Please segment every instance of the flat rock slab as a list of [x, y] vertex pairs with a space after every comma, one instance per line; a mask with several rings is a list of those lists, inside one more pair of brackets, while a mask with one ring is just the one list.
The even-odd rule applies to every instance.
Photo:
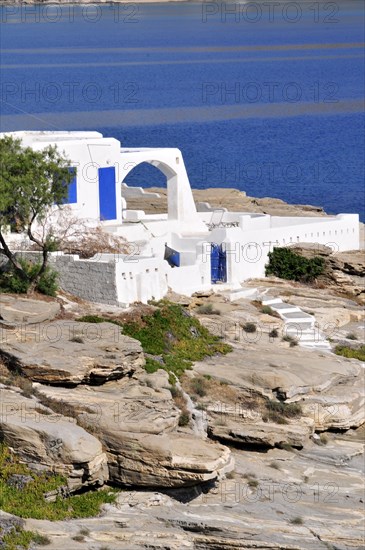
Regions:
[[60, 311], [60, 304], [55, 301], [44, 301], [25, 298], [21, 298], [5, 295], [0, 295], [0, 324], [13, 327], [26, 324], [43, 323], [43, 322], [52, 320], [57, 316]]
[[122, 335], [120, 327], [110, 323], [93, 324], [66, 320], [62, 320], [32, 325], [23, 330], [4, 330], [0, 342], [0, 355], [7, 364], [10, 369], [15, 368], [34, 381], [49, 384], [76, 385], [81, 383], [94, 384], [99, 384], [109, 380], [113, 380], [132, 375], [143, 366], [145, 361], [142, 347], [138, 341], [128, 336]]

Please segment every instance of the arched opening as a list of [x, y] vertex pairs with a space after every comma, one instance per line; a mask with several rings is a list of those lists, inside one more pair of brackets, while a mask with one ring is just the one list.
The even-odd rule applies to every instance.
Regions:
[[[121, 149], [121, 153], [119, 161], [119, 180], [122, 184], [122, 187], [132, 180], [132, 171], [134, 172], [133, 179], [134, 182], [139, 182], [140, 188], [136, 187], [136, 194], [142, 197], [144, 193], [142, 185], [149, 187], [159, 178], [159, 183], [164, 176], [166, 178], [167, 198], [167, 212], [169, 221], [176, 221], [182, 224], [179, 229], [183, 227], [190, 232], [194, 228], [195, 231], [201, 231], [206, 228], [198, 216], [190, 184], [181, 153], [178, 149], [167, 149], [157, 150], [143, 149]], [[153, 172], [154, 168], [161, 172], [163, 176], [157, 175]], [[153, 178], [146, 185], [146, 177]], [[138, 179], [143, 177], [142, 182]], [[128, 188], [124, 190], [128, 192]]]
[[131, 170], [124, 179], [124, 181], [128, 186], [135, 187], [141, 187], [147, 189], [151, 187], [157, 187], [161, 188], [166, 186], [167, 177], [160, 169], [150, 163], [146, 162], [142, 162], [131, 169]]
[[[168, 208], [167, 201], [167, 176], [158, 168], [147, 162], [142, 162], [130, 170], [123, 182], [128, 185], [128, 189], [122, 186], [122, 195], [126, 200], [128, 209], [133, 210], [143, 210], [147, 214], [154, 213], [159, 214], [166, 213]], [[160, 196], [151, 195], [150, 190], [151, 187], [159, 188], [152, 191]]]
[[[173, 168], [163, 160], [148, 159], [148, 157], [135, 161], [131, 159], [124, 163], [121, 168], [122, 184], [127, 182], [128, 176], [132, 177], [132, 172], [136, 172], [136, 177], [138, 177], [138, 173], [137, 171], [140, 167], [144, 178], [146, 175], [147, 171], [156, 170], [162, 174], [162, 178], [165, 178], [166, 184], [167, 205], [168, 219], [179, 220], [180, 218], [179, 214], [182, 214], [184, 209], [181, 210], [181, 206], [184, 201], [189, 202], [186, 192], [186, 183], [188, 183], [187, 175], [185, 182], [183, 182], [180, 175], [180, 180], [176, 169]], [[144, 197], [140, 189], [137, 193], [140, 197]], [[193, 201], [189, 183], [189, 185], [188, 189], [191, 195], [191, 200]], [[179, 164], [179, 159], [176, 157], [176, 163]], [[156, 178], [156, 172], [152, 172]], [[185, 183], [185, 189], [181, 187]], [[183, 201], [180, 200], [184, 197]], [[166, 212], [166, 207], [164, 211]], [[194, 206], [195, 211], [195, 203]]]

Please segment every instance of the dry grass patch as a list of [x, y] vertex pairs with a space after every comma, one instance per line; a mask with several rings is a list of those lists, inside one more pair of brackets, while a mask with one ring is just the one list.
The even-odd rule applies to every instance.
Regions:
[[239, 394], [237, 390], [226, 382], [213, 378], [208, 375], [198, 376], [192, 378], [184, 375], [181, 382], [184, 389], [188, 394], [197, 397], [223, 401], [229, 403], [233, 403], [239, 401]]

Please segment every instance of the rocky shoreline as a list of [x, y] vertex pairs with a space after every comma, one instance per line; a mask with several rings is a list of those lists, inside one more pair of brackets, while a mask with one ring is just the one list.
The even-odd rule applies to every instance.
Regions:
[[[17, 528], [38, 533], [50, 550], [86, 548], [90, 550], [180, 549], [209, 550], [215, 549], [356, 550], [363, 549], [365, 380], [364, 362], [320, 349], [305, 349], [287, 339], [283, 320], [253, 297], [230, 301], [224, 291], [189, 298], [170, 293], [167, 303], [179, 308], [191, 341], [207, 328], [230, 353], [215, 353], [196, 361], [177, 378], [165, 369], [162, 356], [145, 352], [142, 342], [120, 331], [125, 323], [144, 322], [162, 306], [136, 304], [127, 311], [111, 306], [92, 304], [61, 292], [56, 300], [0, 295], [0, 441], [37, 475], [48, 471], [64, 477], [65, 484], [45, 496], [49, 500], [115, 487], [119, 491], [114, 503], [104, 504], [98, 517], [62, 520], [22, 519], [0, 510], [0, 549], [3, 534]], [[302, 311], [315, 317], [318, 329], [325, 334], [333, 349], [338, 345], [359, 346], [364, 339], [364, 259], [362, 253], [334, 253], [324, 247], [315, 250], [301, 245], [295, 251], [309, 258], [314, 252], [323, 256], [327, 265], [321, 280], [311, 286], [273, 278], [247, 281], [247, 290], [300, 307]], [[238, 191], [218, 189], [194, 192], [196, 201], [236, 210], [261, 211], [277, 215], [326, 215], [320, 208], [286, 204], [278, 199], [253, 199]], [[172, 327], [167, 327], [164, 339], [186, 357], [186, 343], [178, 340]], [[166, 190], [156, 190], [162, 197], [148, 198], [150, 213], [164, 209]], [[153, 340], [161, 336], [156, 328], [147, 336]], [[181, 361], [179, 353], [172, 361]]]
[[[79, 315], [94, 314], [115, 318], [118, 312], [60, 295], [61, 311], [44, 302], [49, 319], [23, 328], [15, 302], [4, 296], [1, 307], [5, 323], [2, 334], [1, 400], [4, 406], [0, 424], [1, 439], [30, 467], [60, 472], [67, 477], [67, 491], [92, 490], [110, 484], [124, 489], [113, 504], [105, 504], [99, 518], [58, 521], [25, 519], [24, 528], [47, 536], [50, 550], [84, 547], [91, 550], [152, 548], [157, 549], [268, 548], [299, 550], [329, 548], [345, 550], [362, 548], [362, 487], [364, 439], [364, 369], [361, 361], [292, 346], [282, 338], [282, 320], [261, 311], [254, 302], [244, 299], [230, 303], [222, 294], [187, 299], [177, 295], [169, 297], [233, 348], [227, 355], [216, 355], [195, 363], [181, 378], [181, 396], [177, 402], [167, 373], [163, 369], [149, 375], [144, 368], [143, 351], [138, 341], [119, 334], [119, 327], [107, 322], [95, 325], [77, 321]], [[355, 302], [341, 297], [329, 290], [311, 288], [267, 278], [251, 284], [268, 287], [270, 295], [305, 304], [322, 324], [336, 320], [337, 330], [331, 335], [334, 343], [345, 340], [349, 325], [360, 341], [363, 336], [364, 310]], [[192, 407], [188, 424], [179, 426], [183, 396], [190, 395]], [[39, 353], [39, 334], [60, 334], [56, 342], [44, 344]], [[203, 419], [205, 434], [194, 430], [198, 418]], [[213, 313], [200, 313], [201, 307], [211, 303]], [[255, 333], [244, 332], [248, 322], [257, 326]], [[20, 340], [19, 326], [27, 334]], [[275, 326], [279, 337], [270, 336]], [[0, 522], [11, 521], [2, 514]]]

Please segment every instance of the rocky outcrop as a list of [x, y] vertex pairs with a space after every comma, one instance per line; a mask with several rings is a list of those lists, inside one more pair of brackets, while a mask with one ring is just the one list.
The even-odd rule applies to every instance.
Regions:
[[0, 549], [6, 548], [4, 538], [12, 532], [14, 531], [18, 531], [22, 529], [24, 525], [24, 520], [18, 517], [0, 510]]
[[[298, 346], [292, 347], [282, 339], [285, 333], [277, 319], [271, 316], [271, 323], [262, 323], [260, 309], [246, 301], [237, 306], [227, 304], [217, 297], [209, 300], [222, 312], [219, 318], [220, 326], [225, 328], [223, 335], [234, 349], [232, 353], [220, 358], [212, 357], [195, 364], [184, 385], [185, 391], [194, 390], [194, 385], [189, 382], [191, 375], [199, 378], [204, 383], [204, 377], [212, 379], [203, 386], [203, 395], [194, 395], [199, 407], [204, 410], [211, 436], [225, 444], [232, 444], [244, 448], [266, 449], [286, 445], [297, 448], [306, 448], [313, 433], [332, 429], [346, 430], [363, 425], [365, 418], [365, 372], [361, 362], [336, 356], [328, 351], [314, 350], [303, 352]], [[325, 310], [326, 315], [318, 327], [333, 331], [337, 328], [333, 318], [339, 312], [344, 312], [348, 319], [363, 319], [363, 312], [360, 306], [343, 298], [327, 296], [322, 290], [295, 288], [288, 282], [284, 290], [283, 285], [278, 285], [275, 294], [270, 286], [270, 295], [279, 295], [292, 303], [303, 305], [308, 311], [315, 312]], [[280, 414], [280, 403], [299, 406], [298, 412], [293, 417]], [[251, 336], [238, 328], [246, 322], [257, 323], [257, 332]], [[277, 331], [275, 339], [269, 335], [274, 326]], [[272, 401], [277, 408], [269, 407]], [[273, 286], [277, 281], [271, 280]], [[209, 320], [203, 322], [208, 326]]]
[[365, 303], [365, 255], [363, 250], [356, 250], [349, 252], [333, 252], [331, 248], [317, 244], [314, 249], [312, 245], [303, 243], [291, 247], [293, 251], [307, 258], [312, 258], [316, 256], [322, 257], [325, 263], [325, 268], [323, 274], [318, 277], [317, 283], [331, 289], [331, 288], [341, 293], [355, 296], [363, 303]]
[[[246, 193], [233, 188], [221, 188], [216, 187], [204, 189], [192, 189], [194, 199], [196, 203], [209, 203], [208, 207], [215, 209], [225, 208], [229, 211], [238, 212], [250, 212], [265, 213], [278, 216], [322, 216], [326, 215], [321, 207], [308, 205], [294, 205], [286, 203], [282, 199], [263, 197], [265, 198], [256, 198], [245, 195]], [[166, 188], [150, 188], [149, 192], [158, 193], [157, 197], [148, 196], [144, 197], [132, 198], [127, 199], [129, 209], [134, 209], [143, 210], [147, 213], [162, 213], [167, 211], [167, 192]]]
[[261, 419], [255, 422], [239, 421], [227, 415], [222, 422], [220, 414], [217, 418], [214, 414], [209, 414], [209, 430], [212, 437], [228, 444], [229, 443], [244, 447], [255, 447], [264, 449], [289, 445], [296, 448], [302, 448], [308, 443], [310, 435], [313, 435], [313, 422], [299, 422], [295, 420], [284, 425], [271, 422], [263, 422]]
[[[72, 409], [72, 413], [80, 423], [97, 435], [107, 451], [110, 476], [112, 481], [126, 485], [145, 487], [176, 487], [193, 485], [215, 479], [233, 467], [229, 449], [221, 445], [208, 440], [201, 440], [190, 431], [179, 431], [178, 423], [180, 412], [174, 404], [170, 391], [157, 383], [157, 390], [152, 383], [147, 386], [142, 384], [141, 380], [135, 378], [112, 382], [96, 387], [79, 386], [73, 389], [55, 388], [40, 385], [36, 385], [38, 395], [53, 407], [66, 402]], [[165, 385], [168, 385], [167, 374], [163, 373]], [[157, 372], [157, 378], [161, 380], [161, 373]]]
[[101, 517], [61, 522], [26, 520], [26, 528], [44, 534], [51, 539], [50, 550], [77, 549], [73, 538], [86, 532], [80, 547], [100, 549], [104, 547], [116, 550], [147, 549], [162, 550], [205, 550], [218, 549], [325, 550], [331, 548], [360, 550], [363, 546], [363, 512], [362, 475], [363, 463], [361, 459], [363, 444], [341, 436], [331, 435], [327, 445], [319, 446], [312, 443], [303, 451], [290, 453], [276, 448], [265, 452], [243, 452], [237, 449], [232, 451], [236, 462], [236, 473], [228, 479], [221, 479], [210, 492], [196, 491], [192, 500], [182, 503], [165, 494], [148, 491], [123, 491], [118, 497], [115, 505], [105, 505]]
[[116, 325], [109, 323], [96, 324], [65, 320], [56, 321], [23, 327], [22, 330], [11, 330], [3, 331], [0, 347], [0, 355], [10, 368], [19, 371], [35, 382], [59, 385], [76, 385], [81, 383], [100, 384], [106, 381], [129, 377], [141, 369], [145, 362], [143, 353], [140, 343], [136, 340], [121, 334], [121, 329]]
[[30, 468], [39, 471], [51, 471], [64, 475], [67, 479], [68, 490], [75, 491], [85, 487], [103, 485], [108, 479], [107, 457], [99, 440], [76, 424], [75, 420], [60, 414], [55, 414], [49, 409], [41, 405], [36, 398], [25, 398], [18, 390], [1, 387], [0, 392], [0, 439], [18, 455], [21, 460], [28, 464]]
[[57, 301], [35, 300], [21, 297], [17, 297], [6, 295], [0, 295], [0, 326], [13, 327], [21, 326], [25, 324], [30, 324], [39, 323], [52, 320], [57, 316], [60, 311], [60, 305]]

